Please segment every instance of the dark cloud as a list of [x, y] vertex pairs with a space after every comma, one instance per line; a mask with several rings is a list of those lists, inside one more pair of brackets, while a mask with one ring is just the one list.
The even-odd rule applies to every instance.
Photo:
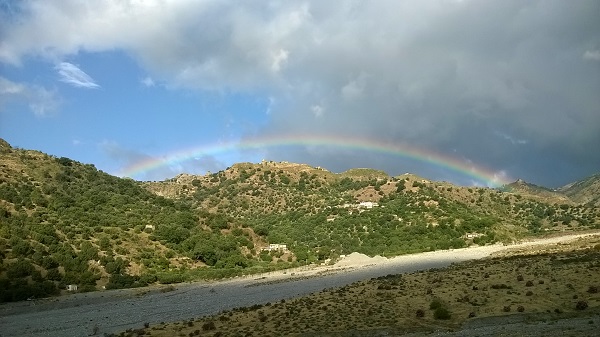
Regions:
[[[274, 3], [264, 2], [199, 2], [170, 1], [136, 6], [126, 2], [92, 2], [83, 7], [78, 1], [50, 2], [37, 1], [30, 9], [27, 24], [4, 27], [0, 58], [3, 62], [18, 63], [22, 55], [34, 53], [53, 59], [83, 50], [90, 52], [121, 48], [136, 58], [154, 79], [174, 88], [184, 87], [206, 91], [255, 93], [270, 98], [269, 120], [261, 135], [269, 138], [292, 133], [368, 138], [390, 143], [407, 143], [449, 155], [540, 184], [555, 186], [600, 171], [600, 151], [594, 151], [600, 142], [600, 2], [594, 0], [484, 1], [391, 1], [339, 2], [319, 1]], [[321, 156], [306, 149], [270, 154], [339, 170], [376, 164], [393, 174], [400, 165], [392, 159], [371, 157], [358, 153]], [[431, 173], [431, 178], [444, 178], [446, 173], [435, 167], [413, 167], [404, 162], [410, 169]]]

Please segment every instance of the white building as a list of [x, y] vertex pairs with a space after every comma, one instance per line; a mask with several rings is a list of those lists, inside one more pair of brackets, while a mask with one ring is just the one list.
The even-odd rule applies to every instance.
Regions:
[[287, 251], [287, 245], [285, 244], [269, 244], [269, 247], [262, 248], [264, 249], [262, 250], [271, 251], [276, 251], [274, 250], [283, 251]]

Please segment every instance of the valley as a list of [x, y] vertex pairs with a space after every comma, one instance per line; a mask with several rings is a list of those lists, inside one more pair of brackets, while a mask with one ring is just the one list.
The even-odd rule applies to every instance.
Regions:
[[[0, 325], [7, 336], [79, 335], [121, 332], [149, 325], [144, 334], [184, 334], [184, 328], [160, 324], [208, 316], [239, 307], [253, 307], [340, 288], [377, 277], [446, 267], [453, 263], [478, 259], [531, 240], [557, 240], [600, 230], [600, 210], [597, 204], [598, 174], [553, 191], [521, 180], [496, 188], [454, 185], [407, 174], [393, 177], [374, 169], [353, 169], [339, 174], [308, 165], [283, 162], [238, 163], [224, 170], [200, 176], [182, 174], [164, 181], [142, 182], [111, 176], [90, 165], [32, 150], [18, 149], [0, 140], [0, 303]], [[226, 330], [227, 324], [216, 324], [217, 329], [240, 335], [256, 330], [243, 323], [253, 319], [239, 315], [239, 330]], [[288, 332], [308, 331], [304, 325], [288, 326]], [[351, 329], [379, 329], [364, 322]], [[317, 331], [329, 331], [331, 327], [318, 325]], [[381, 326], [397, 329], [390, 321]], [[332, 308], [318, 304], [328, 314]], [[597, 307], [595, 297], [587, 304]], [[426, 327], [440, 325], [435, 321]]]
[[[130, 328], [134, 337], [146, 323], [152, 328], [147, 329], [147, 335], [162, 336], [187, 335], [209, 321], [216, 321], [217, 327], [209, 333], [220, 331], [228, 336], [243, 329], [280, 336], [282, 325], [272, 319], [273, 311], [290, 311], [292, 303], [312, 302], [316, 306], [329, 303], [337, 303], [347, 308], [377, 308], [376, 304], [350, 304], [346, 301], [363, 301], [378, 300], [377, 289], [391, 275], [404, 274], [398, 278], [415, 280], [400, 292], [403, 307], [412, 309], [400, 315], [414, 324], [413, 311], [420, 307], [426, 308], [424, 301], [437, 295], [449, 301], [460, 294], [459, 290], [476, 283], [483, 288], [483, 283], [491, 285], [502, 282], [514, 286], [518, 274], [529, 276], [540, 268], [533, 264], [524, 270], [519, 259], [546, 253], [580, 252], [600, 244], [600, 232], [550, 238], [508, 246], [499, 245], [415, 254], [389, 259], [359, 259], [357, 264], [344, 264], [342, 259], [337, 265], [301, 269], [222, 281], [195, 283], [137, 289], [129, 289], [70, 295], [62, 298], [22, 302], [0, 306], [0, 326], [6, 336], [74, 336], [119, 333]], [[592, 264], [585, 271], [593, 274], [582, 278], [573, 273], [568, 279], [559, 278], [564, 274], [556, 272], [552, 282], [547, 272], [541, 277], [558, 288], [570, 283], [573, 289], [548, 302], [528, 306], [528, 312], [543, 312], [548, 305], [557, 305], [565, 311], [572, 311], [567, 298], [571, 293], [584, 294], [588, 284], [594, 285], [595, 276], [600, 270], [596, 262], [583, 259], [569, 264], [564, 277], [581, 264]], [[507, 301], [514, 305], [527, 302], [524, 292], [518, 296], [516, 295], [489, 299], [480, 307], [469, 306], [459, 309], [455, 304], [451, 305], [454, 317], [451, 322], [442, 321], [441, 328], [455, 327], [469, 315], [468, 307], [478, 311], [478, 316], [487, 317], [502, 313], [498, 306]], [[343, 326], [354, 320], [357, 329], [364, 330], [382, 325], [394, 329], [398, 325], [379, 322], [371, 314], [374, 323], [366, 323], [340, 308], [326, 311], [329, 317], [346, 321]], [[303, 324], [314, 323], [314, 331], [327, 331], [327, 326], [319, 325], [315, 311], [305, 310], [303, 315], [290, 320], [296, 327], [289, 326], [289, 332], [307, 331]], [[374, 293], [370, 295], [349, 297], [331, 302], [338, 292], [357, 288]], [[233, 310], [234, 320], [245, 322], [238, 330], [233, 329], [239, 326], [218, 318], [234, 309], [243, 307], [254, 308], [250, 310]], [[481, 266], [495, 270], [490, 279], [477, 281], [485, 275], [474, 270]], [[255, 316], [260, 308], [274, 325], [263, 325]], [[439, 325], [435, 320], [426, 317], [425, 324], [417, 324], [418, 330]], [[597, 307], [600, 298], [587, 296], [589, 307]], [[506, 290], [485, 290], [491, 296], [506, 294]], [[385, 290], [386, 296], [398, 293]], [[510, 256], [514, 257], [499, 264], [502, 259]], [[160, 322], [183, 321], [164, 325]], [[466, 272], [472, 273], [473, 277], [464, 277]], [[521, 273], [514, 272], [515, 268], [522, 268]], [[462, 275], [461, 282], [456, 279], [456, 275]], [[397, 317], [400, 313], [396, 313], [386, 318]], [[409, 298], [418, 304], [408, 304]], [[432, 287], [434, 292], [425, 294]], [[196, 322], [187, 328], [190, 321]]]

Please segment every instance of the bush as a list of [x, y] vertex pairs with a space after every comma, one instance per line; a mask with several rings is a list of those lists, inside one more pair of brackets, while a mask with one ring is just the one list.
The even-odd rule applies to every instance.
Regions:
[[208, 321], [210, 322], [207, 322], [202, 325], [202, 329], [205, 331], [214, 330], [216, 329], [216, 327], [213, 321]]
[[518, 312], [524, 312], [525, 309], [524, 308], [522, 305], [519, 305], [517, 309]]
[[531, 281], [527, 281], [526, 284], [527, 287], [529, 287], [533, 286], [533, 282]]
[[416, 312], [416, 317], [420, 318], [425, 316], [425, 311], [422, 309], [417, 309]]
[[598, 287], [596, 286], [589, 286], [589, 287], [587, 291], [588, 293], [592, 293], [593, 294], [598, 293]]
[[584, 309], [588, 308], [588, 303], [586, 302], [587, 301], [581, 300], [576, 303], [575, 309], [580, 310], [586, 310]]
[[434, 317], [435, 319], [446, 320], [451, 318], [451, 314], [450, 314], [449, 310], [443, 307], [438, 307], [434, 312]]
[[166, 273], [161, 273], [157, 275], [157, 281], [162, 284], [167, 284], [180, 283], [185, 281], [184, 276], [180, 274]]
[[429, 307], [432, 311], [433, 310], [440, 308], [444, 306], [444, 304], [442, 300], [438, 298], [434, 298], [431, 302]]
[[504, 306], [503, 309], [504, 312], [509, 312], [511, 311], [511, 307], [509, 306]]

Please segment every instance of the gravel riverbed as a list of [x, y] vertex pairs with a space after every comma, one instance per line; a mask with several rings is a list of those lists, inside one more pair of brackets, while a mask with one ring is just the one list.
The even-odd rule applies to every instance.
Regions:
[[61, 297], [0, 305], [0, 337], [19, 336], [54, 336], [75, 337], [118, 332], [131, 328], [139, 328], [146, 324], [179, 321], [217, 313], [224, 310], [287, 299], [320, 291], [324, 289], [341, 286], [358, 281], [389, 274], [405, 273], [433, 268], [440, 268], [458, 262], [482, 258], [506, 249], [565, 241], [592, 234], [588, 233], [551, 238], [507, 246], [497, 245], [413, 254], [387, 259], [380, 257], [370, 258], [354, 252], [333, 266], [306, 267], [215, 282], [200, 282], [175, 285], [173, 289], [166, 286], [75, 294]]

